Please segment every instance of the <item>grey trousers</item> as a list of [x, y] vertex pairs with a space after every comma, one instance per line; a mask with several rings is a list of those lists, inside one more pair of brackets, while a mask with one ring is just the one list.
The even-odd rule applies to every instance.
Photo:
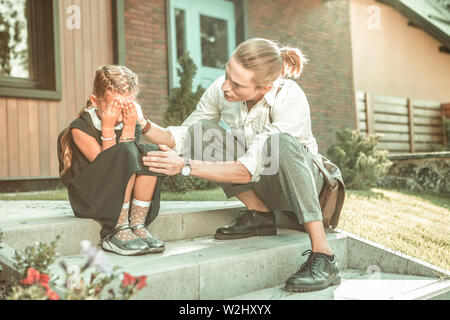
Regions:
[[[289, 133], [277, 133], [278, 151], [279, 156], [278, 169], [275, 174], [261, 175], [259, 181], [244, 184], [222, 183], [217, 183], [224, 191], [228, 199], [248, 190], [253, 190], [267, 207], [273, 211], [286, 212], [291, 219], [298, 219], [294, 223], [302, 224], [306, 222], [322, 220], [322, 213], [318, 196], [324, 184], [323, 176], [307, 154], [311, 152]], [[189, 130], [191, 138], [185, 156], [189, 156], [193, 159], [211, 161], [211, 159], [205, 159], [204, 151], [207, 147], [211, 150], [211, 143], [222, 144], [223, 153], [222, 157], [223, 161], [231, 158], [236, 160], [238, 155], [236, 149], [245, 147], [237, 139], [215, 122], [203, 119], [192, 125]], [[270, 153], [272, 140], [267, 138], [265, 147]], [[226, 148], [225, 144], [230, 142], [234, 144], [233, 148]], [[209, 129], [213, 129], [213, 135], [204, 133]], [[201, 152], [195, 152], [195, 144], [197, 144], [197, 151], [201, 144]], [[200, 128], [203, 133], [201, 137], [197, 136]]]

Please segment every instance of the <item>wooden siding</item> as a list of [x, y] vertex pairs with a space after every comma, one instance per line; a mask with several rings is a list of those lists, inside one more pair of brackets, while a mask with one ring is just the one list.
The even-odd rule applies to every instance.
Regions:
[[408, 98], [389, 97], [385, 96], [372, 94], [371, 93], [356, 91], [357, 127], [360, 132], [381, 135], [379, 142], [379, 148], [388, 150], [392, 153], [396, 153], [432, 151], [432, 145], [443, 145], [445, 142], [445, 131], [443, 125], [443, 111], [442, 104], [438, 102], [412, 100]]
[[[56, 151], [57, 136], [74, 118], [85, 104], [92, 89], [92, 85], [96, 68], [106, 64], [112, 64], [114, 60], [113, 41], [112, 0], [62, 0], [59, 7], [62, 92], [62, 100], [58, 101], [0, 97], [0, 133], [2, 137], [0, 141], [0, 179], [20, 179], [58, 177], [58, 161]], [[78, 5], [81, 10], [81, 29], [70, 30], [66, 25], [66, 19], [70, 16], [66, 11], [70, 5]]]

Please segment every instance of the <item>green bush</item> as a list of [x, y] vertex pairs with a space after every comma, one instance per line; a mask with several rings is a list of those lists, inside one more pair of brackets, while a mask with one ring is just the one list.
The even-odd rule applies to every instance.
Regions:
[[436, 152], [449, 151], [450, 151], [450, 119], [444, 119], [444, 127], [446, 135], [446, 145], [440, 145], [432, 144], [431, 146], [431, 150]]
[[[180, 68], [177, 68], [177, 73], [180, 79], [180, 87], [172, 89], [169, 98], [169, 104], [164, 121], [166, 126], [180, 126], [186, 118], [194, 111], [198, 102], [205, 91], [203, 87], [199, 85], [194, 93], [193, 90], [193, 80], [197, 71], [197, 68], [194, 62], [187, 52], [179, 59]], [[177, 193], [181, 193], [193, 190], [199, 190], [210, 189], [216, 187], [216, 184], [208, 180], [192, 177], [184, 177], [180, 175], [176, 175], [174, 176], [166, 177], [163, 186], [163, 191], [167, 191]]]
[[41, 273], [48, 273], [48, 267], [56, 260], [59, 255], [56, 251], [57, 243], [61, 238], [62, 234], [57, 235], [55, 240], [51, 241], [49, 245], [41, 242], [39, 242], [34, 246], [29, 246], [25, 248], [24, 252], [15, 251], [15, 256], [14, 258], [15, 262], [14, 266], [18, 272], [22, 274], [24, 278], [25, 277], [29, 268], [32, 268], [36, 270]]
[[376, 186], [376, 181], [387, 173], [392, 163], [387, 158], [387, 151], [375, 150], [379, 140], [379, 136], [367, 134], [365, 137], [355, 130], [346, 129], [336, 133], [337, 142], [327, 150], [327, 154], [332, 162], [336, 164], [341, 170], [342, 176], [345, 184], [348, 189], [368, 189]]

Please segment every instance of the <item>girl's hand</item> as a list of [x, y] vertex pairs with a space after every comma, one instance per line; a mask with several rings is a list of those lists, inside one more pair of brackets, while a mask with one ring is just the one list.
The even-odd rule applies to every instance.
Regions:
[[133, 101], [129, 100], [126, 100], [123, 105], [122, 108], [122, 113], [123, 117], [124, 127], [135, 127], [137, 119], [138, 119], [138, 114], [135, 106]]
[[122, 112], [121, 107], [121, 102], [117, 96], [110, 104], [109, 103], [101, 116], [102, 127], [107, 129], [114, 128], [120, 114]]

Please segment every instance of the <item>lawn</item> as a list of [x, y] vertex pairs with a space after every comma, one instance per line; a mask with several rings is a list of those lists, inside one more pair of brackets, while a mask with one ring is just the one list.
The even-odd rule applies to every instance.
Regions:
[[[362, 237], [423, 260], [450, 271], [450, 197], [418, 193], [373, 188], [367, 191], [348, 190], [346, 199], [339, 224], [339, 228]], [[221, 188], [211, 190], [197, 191], [187, 194], [162, 193], [162, 201], [228, 201]], [[67, 200], [67, 194], [65, 190], [12, 194], [0, 194], [0, 200]], [[237, 200], [235, 197], [228, 200]]]

